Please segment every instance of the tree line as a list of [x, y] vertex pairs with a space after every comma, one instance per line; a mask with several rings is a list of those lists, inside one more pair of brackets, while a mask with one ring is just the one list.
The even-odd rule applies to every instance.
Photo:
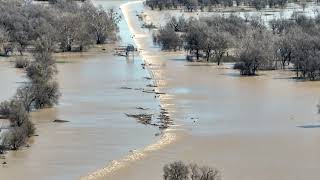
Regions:
[[288, 4], [288, 0], [148, 0], [145, 2], [147, 6], [149, 6], [152, 10], [157, 9], [161, 10], [166, 9], [175, 9], [183, 7], [187, 10], [192, 12], [192, 11], [200, 9], [200, 10], [204, 10], [205, 7], [209, 7], [210, 10], [213, 6], [231, 7], [235, 5], [238, 6], [247, 6], [256, 8], [258, 10], [265, 8], [268, 6], [271, 8], [278, 7], [284, 8], [283, 7]]
[[26, 143], [27, 139], [35, 134], [35, 127], [30, 118], [30, 112], [45, 108], [49, 108], [58, 104], [60, 95], [59, 86], [56, 80], [57, 68], [53, 53], [58, 50], [63, 51], [73, 51], [76, 47], [81, 51], [89, 45], [103, 43], [114, 37], [118, 27], [119, 16], [112, 10], [105, 12], [102, 7], [96, 8], [89, 1], [81, 4], [66, 0], [57, 0], [53, 3], [49, 5], [34, 4], [19, 0], [0, 0], [0, 43], [3, 47], [3, 54], [7, 56], [9, 52], [16, 50], [22, 54], [28, 50], [32, 55], [31, 60], [26, 60], [25, 56], [20, 56], [16, 62], [16, 67], [24, 69], [28, 80], [19, 88], [11, 99], [0, 103], [0, 119], [8, 120], [11, 123], [7, 130], [1, 134], [0, 141], [0, 154], [5, 150], [16, 150]]
[[10, 127], [0, 138], [1, 145], [0, 146], [0, 151], [7, 150], [17, 150], [20, 146], [24, 145], [28, 137], [31, 137], [35, 132], [35, 127], [30, 118], [30, 111], [40, 109], [49, 108], [57, 104], [60, 96], [59, 87], [55, 79], [57, 71], [55, 60], [52, 56], [52, 51], [49, 44], [41, 39], [36, 41], [34, 50], [32, 51], [33, 59], [25, 68], [28, 81], [19, 87], [14, 97], [9, 100], [0, 103], [0, 113], [1, 119], [7, 119], [10, 123]]
[[291, 19], [277, 19], [270, 21], [267, 26], [259, 17], [252, 17], [248, 19], [244, 19], [234, 15], [226, 17], [219, 16], [207, 17], [198, 19], [194, 18], [186, 19], [182, 17], [178, 18], [173, 17], [165, 26], [159, 28], [153, 37], [156, 44], [160, 45], [163, 50], [184, 50], [188, 52], [187, 59], [195, 58], [200, 61], [215, 62], [220, 65], [224, 59], [235, 61], [235, 68], [240, 70], [241, 75], [255, 75], [258, 70], [270, 70], [280, 68], [289, 68], [295, 70], [297, 78], [302, 78], [312, 80], [320, 80], [320, 14], [314, 18], [310, 18], [303, 15], [294, 14]]
[[91, 45], [104, 43], [109, 40], [116, 40], [116, 33], [118, 29], [117, 24], [121, 17], [112, 9], [106, 12], [102, 7], [95, 7], [89, 0], [83, 3], [79, 3], [69, 0], [58, 0], [54, 1], [49, 5], [34, 3], [28, 1], [18, 0], [0, 0], [0, 45], [3, 55], [8, 55], [10, 52], [17, 51], [22, 55], [27, 48], [29, 49], [34, 47], [33, 43], [39, 39], [42, 39], [47, 42], [54, 51], [83, 51]]

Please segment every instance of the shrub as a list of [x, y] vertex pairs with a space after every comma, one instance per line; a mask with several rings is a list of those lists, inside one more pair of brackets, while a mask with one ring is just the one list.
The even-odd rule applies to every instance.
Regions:
[[188, 174], [189, 174], [189, 170], [188, 166], [183, 163], [183, 162], [180, 161], [165, 165], [163, 169], [164, 173], [164, 180], [187, 180]]
[[11, 124], [11, 126], [18, 126], [20, 127], [24, 122], [29, 120], [29, 115], [24, 106], [21, 102], [14, 99], [15, 100], [7, 101], [6, 101], [0, 104], [0, 113], [2, 116], [2, 118], [9, 119]]
[[25, 121], [23, 125], [22, 126], [23, 130], [24, 128], [25, 134], [27, 137], [32, 137], [30, 136], [34, 135], [36, 129], [33, 123], [33, 121], [32, 123], [29, 119], [29, 121]]
[[34, 108], [39, 109], [45, 108], [49, 108], [53, 106], [54, 105], [58, 104], [58, 101], [61, 94], [60, 95], [59, 87], [57, 82], [43, 82], [43, 81], [39, 83], [33, 85]]
[[180, 161], [178, 161], [173, 163], [165, 165], [163, 171], [164, 171], [164, 175], [163, 176], [164, 180], [221, 180], [221, 175], [219, 170], [206, 166], [202, 166], [200, 167], [196, 164], [191, 164], [187, 165]]
[[25, 143], [26, 137], [27, 137], [23, 128], [21, 127], [13, 127], [10, 131], [6, 132], [4, 136], [3, 143], [5, 147], [8, 147], [8, 149], [17, 150], [18, 150], [20, 146], [21, 146]]

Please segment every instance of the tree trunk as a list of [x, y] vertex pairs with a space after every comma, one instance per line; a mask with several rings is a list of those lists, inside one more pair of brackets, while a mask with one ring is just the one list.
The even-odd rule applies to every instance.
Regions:
[[286, 65], [286, 61], [284, 59], [282, 62], [282, 69], [284, 70]]
[[220, 66], [222, 58], [224, 53], [219, 53], [217, 60], [218, 66]]
[[199, 54], [199, 50], [197, 48], [196, 53], [197, 60], [199, 60], [200, 55]]
[[101, 44], [101, 41], [99, 37], [98, 36], [96, 43], [97, 44]]
[[66, 49], [69, 53], [72, 49], [72, 47], [69, 43], [66, 48]]
[[208, 51], [206, 52], [207, 56], [206, 59], [207, 57], [207, 62], [209, 62], [210, 58], [210, 51]]

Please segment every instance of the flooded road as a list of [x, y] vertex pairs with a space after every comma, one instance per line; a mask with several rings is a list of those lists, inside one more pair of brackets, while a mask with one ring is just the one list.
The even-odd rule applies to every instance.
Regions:
[[[320, 82], [298, 82], [292, 79], [294, 73], [287, 71], [278, 71], [260, 72], [260, 76], [252, 77], [240, 77], [238, 72], [230, 68], [232, 64], [226, 64], [222, 67], [212, 66], [197, 66], [184, 61], [184, 56], [178, 53], [160, 52], [152, 43], [151, 34], [140, 28], [138, 20], [134, 15], [133, 9], [141, 9], [141, 2], [135, 2], [126, 6], [128, 24], [135, 35], [136, 42], [143, 51], [142, 56], [147, 62], [152, 64], [150, 68], [154, 74], [159, 86], [158, 90], [167, 94], [160, 97], [162, 106], [168, 108], [177, 126], [169, 132], [176, 134], [178, 140], [167, 147], [157, 151], [149, 153], [147, 157], [140, 161], [136, 161], [104, 179], [122, 180], [129, 176], [131, 180], [147, 179], [162, 180], [162, 169], [165, 164], [178, 160], [212, 166], [221, 169], [223, 180], [265, 180], [274, 179], [285, 180], [318, 179], [320, 167], [319, 143], [320, 129], [316, 128], [303, 128], [316, 126], [320, 124], [316, 106], [319, 102]], [[152, 16], [155, 20], [161, 18], [158, 16]]]

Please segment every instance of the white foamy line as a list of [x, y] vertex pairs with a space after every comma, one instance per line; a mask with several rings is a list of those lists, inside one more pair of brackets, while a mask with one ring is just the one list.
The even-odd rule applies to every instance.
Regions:
[[[112, 161], [112, 163], [104, 168], [96, 171], [92, 173], [87, 176], [81, 178], [81, 180], [93, 180], [103, 178], [112, 173], [124, 167], [130, 163], [139, 160], [143, 158], [147, 155], [147, 153], [158, 150], [172, 143], [177, 140], [177, 136], [176, 135], [173, 131], [175, 130], [173, 129], [168, 129], [163, 132], [163, 133], [160, 139], [154, 144], [152, 144], [140, 150], [135, 150], [132, 154], [128, 155], [122, 159]], [[129, 2], [122, 5], [120, 7], [127, 23], [130, 31], [133, 35], [133, 39], [139, 50], [141, 47], [136, 38], [139, 37], [143, 37], [146, 35], [142, 34], [139, 34], [132, 26], [131, 22], [129, 18], [129, 12], [127, 8], [128, 8], [132, 5], [144, 2], [142, 1], [132, 1], [134, 2]], [[144, 53], [140, 53], [144, 61], [147, 59], [145, 54]], [[150, 70], [149, 69], [150, 74], [154, 79], [154, 73]]]
[[92, 173], [86, 177], [82, 177], [81, 180], [93, 180], [103, 178], [112, 173], [124, 167], [130, 163], [141, 159], [145, 157], [149, 151], [150, 152], [155, 151], [162, 148], [167, 145], [171, 144], [172, 142], [176, 140], [176, 135], [172, 133], [165, 132], [157, 143], [153, 144], [150, 145], [141, 150], [134, 151], [133, 153], [120, 160], [114, 160], [111, 164], [104, 168]]

